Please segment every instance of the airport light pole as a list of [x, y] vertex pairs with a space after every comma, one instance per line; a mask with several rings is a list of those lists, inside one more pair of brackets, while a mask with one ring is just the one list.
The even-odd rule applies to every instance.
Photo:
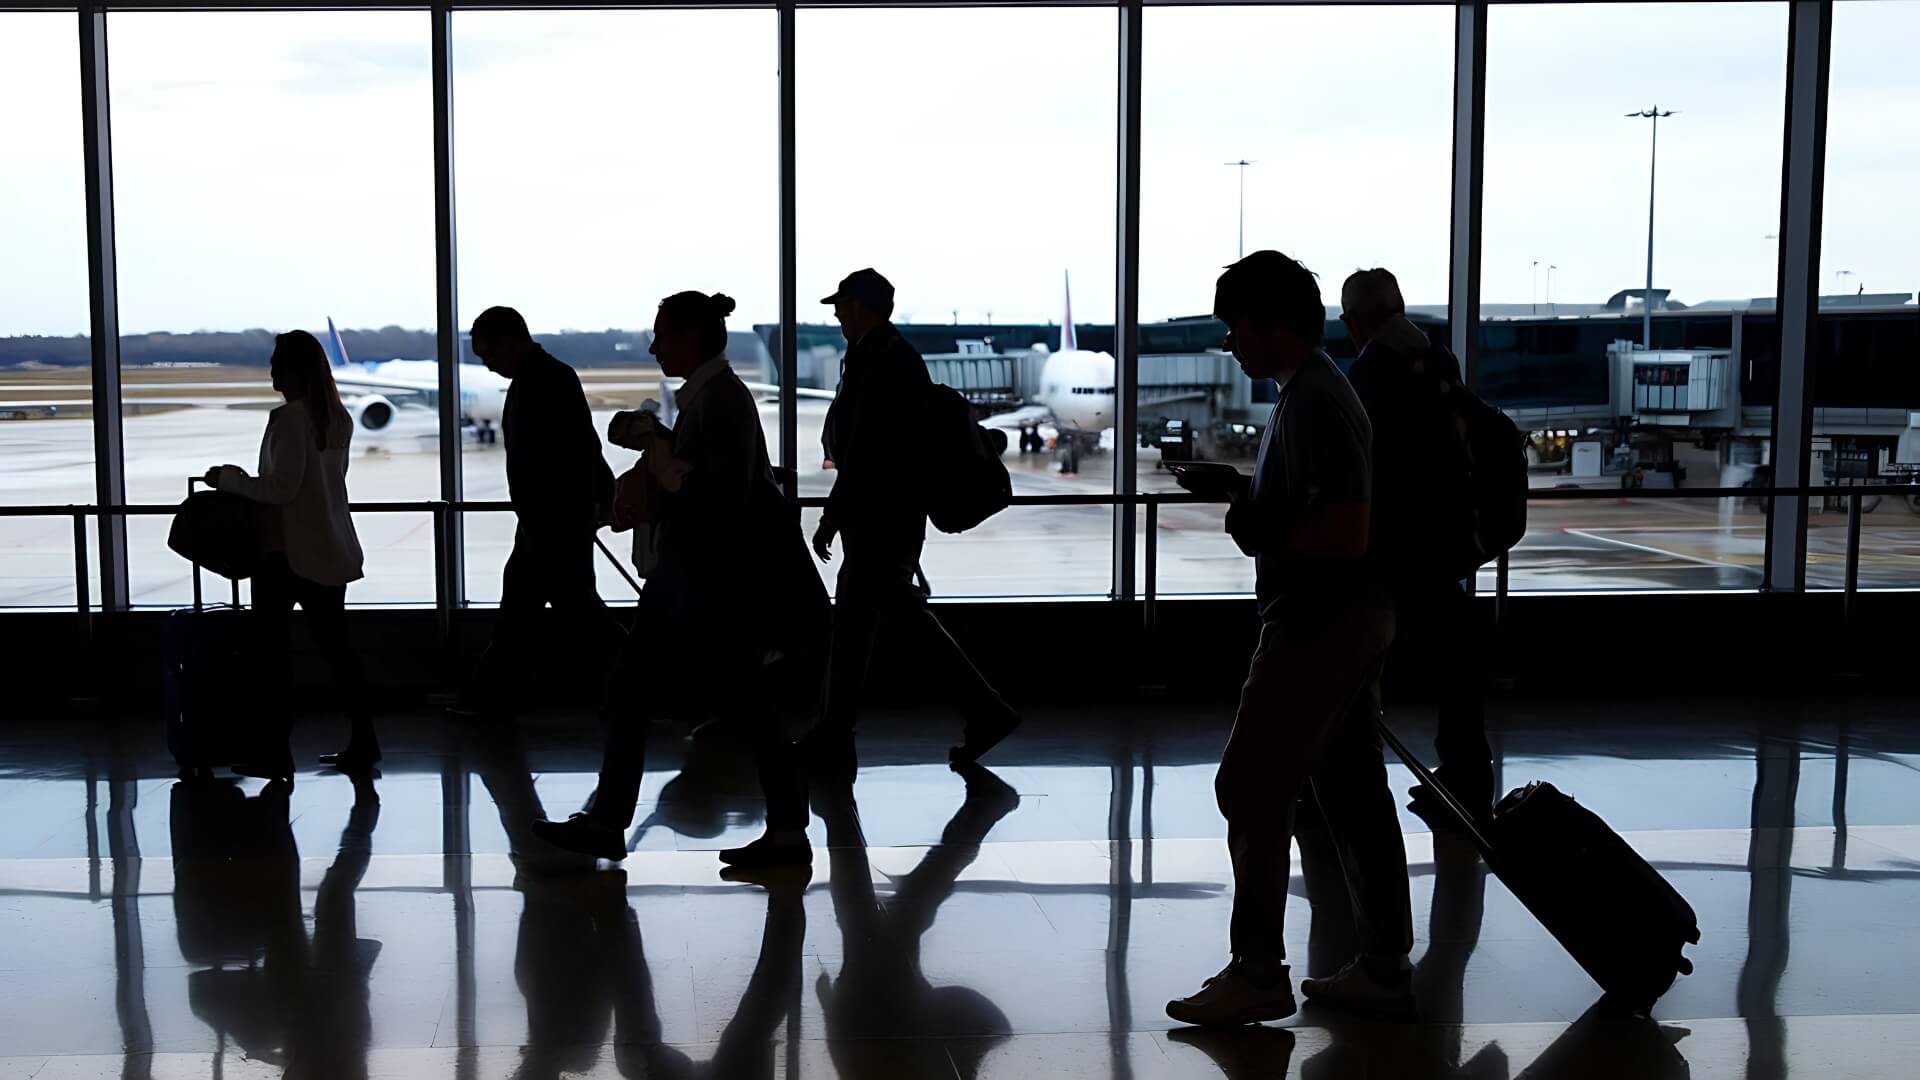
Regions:
[[1553, 264], [1549, 264], [1546, 271], [1546, 300], [1551, 315], [1555, 313], [1552, 298], [1552, 273], [1557, 269], [1557, 265]]
[[1659, 119], [1674, 115], [1674, 110], [1662, 110], [1656, 105], [1649, 109], [1625, 114], [1629, 118], [1649, 118], [1652, 122], [1650, 161], [1648, 233], [1645, 293], [1643, 297], [1643, 349], [1651, 349], [1651, 316], [1653, 299], [1654, 212], [1655, 180], [1657, 176], [1657, 128]]
[[1245, 175], [1246, 168], [1256, 162], [1246, 159], [1240, 159], [1223, 164], [1238, 168], [1239, 184], [1237, 248], [1236, 261], [1244, 258], [1244, 207]]
[[1531, 260], [1530, 299], [1530, 314], [1537, 314], [1539, 294], [1539, 259]]

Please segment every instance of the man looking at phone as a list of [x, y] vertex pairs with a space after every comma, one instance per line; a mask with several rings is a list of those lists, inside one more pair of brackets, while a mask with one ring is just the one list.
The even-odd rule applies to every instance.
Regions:
[[1303, 981], [1306, 997], [1329, 1006], [1386, 1015], [1411, 1012], [1411, 915], [1404, 848], [1375, 725], [1378, 674], [1393, 633], [1392, 607], [1374, 561], [1368, 558], [1371, 430], [1363, 407], [1344, 376], [1320, 348], [1326, 314], [1312, 272], [1277, 251], [1259, 251], [1230, 266], [1217, 282], [1214, 314], [1229, 328], [1227, 345], [1250, 379], [1275, 379], [1281, 389], [1251, 478], [1210, 470], [1185, 472], [1182, 485], [1230, 498], [1225, 528], [1244, 552], [1256, 559], [1256, 591], [1263, 627], [1216, 780], [1216, 798], [1226, 820], [1234, 881], [1230, 964], [1192, 995], [1168, 1002], [1168, 1016], [1185, 1023], [1221, 1027], [1281, 1019], [1296, 1011], [1282, 940], [1295, 802], [1304, 790], [1312, 790], [1340, 853], [1363, 953], [1335, 975]]

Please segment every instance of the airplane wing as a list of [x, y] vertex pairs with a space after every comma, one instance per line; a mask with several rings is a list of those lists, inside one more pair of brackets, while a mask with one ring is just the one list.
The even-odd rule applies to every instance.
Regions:
[[1048, 421], [1053, 417], [1051, 409], [1042, 405], [1029, 405], [1004, 412], [992, 414], [979, 421], [980, 425], [988, 428], [1015, 429]]
[[1209, 400], [1210, 395], [1205, 391], [1190, 391], [1167, 395], [1155, 398], [1141, 398], [1137, 404], [1141, 407], [1154, 407], [1172, 403]]
[[336, 370], [335, 381], [338, 388], [348, 396], [377, 393], [390, 398], [399, 398], [417, 395], [424, 398], [431, 393], [437, 393], [437, 387], [428, 388], [413, 380], [377, 376], [366, 372], [354, 373]]
[[[797, 398], [832, 401], [836, 395], [835, 391], [808, 387], [797, 387], [794, 392]], [[783, 392], [783, 388], [775, 384], [748, 381], [743, 384], [754, 393], [778, 396]]]

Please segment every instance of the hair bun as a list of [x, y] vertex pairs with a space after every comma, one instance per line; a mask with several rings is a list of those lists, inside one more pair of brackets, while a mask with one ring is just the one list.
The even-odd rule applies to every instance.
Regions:
[[720, 318], [725, 318], [733, 313], [737, 306], [734, 300], [723, 293], [716, 293], [709, 298], [709, 306], [714, 315]]

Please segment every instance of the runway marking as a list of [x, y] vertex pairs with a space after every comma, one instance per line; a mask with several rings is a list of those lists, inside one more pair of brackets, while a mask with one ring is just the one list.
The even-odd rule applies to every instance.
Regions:
[[1716, 568], [1742, 569], [1759, 565], [1759, 562], [1728, 562], [1687, 554], [1598, 534], [1607, 531], [1617, 531], [1609, 529], [1591, 529], [1565, 528], [1564, 533], [1647, 553]]

